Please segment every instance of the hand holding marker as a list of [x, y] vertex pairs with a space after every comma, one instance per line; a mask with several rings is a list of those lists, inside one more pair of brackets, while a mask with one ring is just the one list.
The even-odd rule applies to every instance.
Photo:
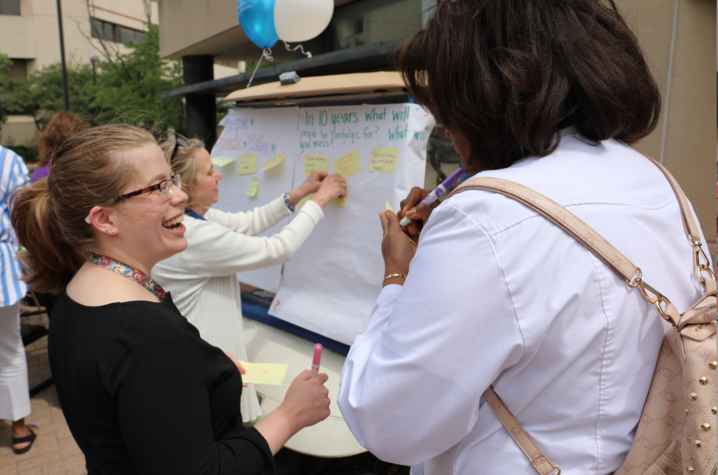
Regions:
[[[436, 188], [419, 203], [420, 204], [424, 203], [429, 206], [439, 199], [439, 197], [445, 193], [447, 189], [451, 187], [459, 176], [466, 172], [460, 167], [450, 175]], [[412, 220], [404, 216], [400, 222], [400, 226], [404, 227], [409, 224]]]
[[313, 363], [311, 369], [311, 377], [317, 376], [319, 372], [320, 360], [321, 360], [322, 348], [323, 348], [321, 344], [317, 343], [314, 347]]

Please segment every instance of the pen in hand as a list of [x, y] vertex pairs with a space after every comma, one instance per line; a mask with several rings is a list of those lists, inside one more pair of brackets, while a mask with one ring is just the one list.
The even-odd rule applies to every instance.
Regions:
[[313, 363], [311, 369], [311, 377], [318, 376], [320, 363], [321, 359], [322, 349], [323, 348], [321, 344], [317, 343], [314, 347]]
[[[447, 189], [451, 187], [459, 176], [465, 172], [462, 168], [458, 168], [437, 187], [418, 204], [424, 203], [428, 206], [434, 203], [442, 194], [446, 192]], [[400, 222], [400, 226], [404, 227], [409, 224], [412, 220], [404, 216]]]

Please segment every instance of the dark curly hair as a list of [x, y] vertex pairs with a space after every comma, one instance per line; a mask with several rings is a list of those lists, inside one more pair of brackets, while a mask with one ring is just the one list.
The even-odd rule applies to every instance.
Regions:
[[597, 142], [612, 138], [631, 144], [648, 135], [659, 121], [661, 98], [634, 34], [625, 23], [612, 0], [440, 0], [427, 26], [404, 42], [399, 62], [399, 68], [409, 91], [419, 103], [427, 107], [447, 130], [465, 137], [471, 145], [471, 156], [466, 165], [469, 171], [506, 168], [527, 155], [547, 156], [558, 147], [557, 131], [573, 124], [587, 140]]
[[41, 134], [37, 137], [38, 157], [41, 166], [47, 165], [56, 151], [67, 139], [88, 128], [88, 124], [79, 117], [71, 112], [65, 111], [56, 113], [51, 117]]

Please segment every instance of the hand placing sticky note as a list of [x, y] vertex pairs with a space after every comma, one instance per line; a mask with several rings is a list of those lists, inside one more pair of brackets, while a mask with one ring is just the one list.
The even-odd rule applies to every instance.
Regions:
[[304, 155], [304, 176], [309, 176], [312, 171], [328, 172], [328, 167], [329, 155]]
[[347, 184], [344, 197], [336, 198], [328, 203], [328, 205], [336, 206], [341, 207], [346, 207], [346, 205], [348, 194], [349, 185]]
[[242, 375], [242, 380], [244, 383], [273, 385], [281, 385], [285, 377], [288, 365], [286, 364], [274, 364], [239, 361], [242, 366], [246, 369], [246, 373]]
[[386, 211], [390, 211], [394, 212], [393, 208], [392, 207], [387, 200], [386, 205]]
[[353, 151], [339, 158], [333, 162], [334, 168], [334, 172], [338, 173], [345, 179], [362, 170], [362, 165], [358, 149], [354, 149]]
[[[346, 203], [348, 194], [348, 184], [347, 186], [346, 193], [344, 197], [334, 199], [327, 204], [329, 205], [342, 207], [346, 207]], [[316, 193], [311, 193], [300, 200], [297, 205], [296, 209], [301, 209], [307, 201], [311, 199]]]
[[258, 154], [248, 155], [239, 157], [239, 175], [244, 175], [253, 174], [257, 172], [257, 168]]
[[273, 168], [279, 165], [284, 162], [285, 158], [285, 154], [283, 153], [265, 162], [263, 169], [259, 172], [261, 173], [265, 171]]
[[372, 172], [396, 173], [396, 169], [399, 153], [399, 148], [372, 148], [369, 171]]
[[223, 167], [235, 161], [235, 159], [230, 157], [224, 156], [220, 156], [216, 157], [213, 157], [211, 160], [214, 165], [219, 167]]
[[249, 186], [246, 192], [246, 196], [255, 197], [257, 196], [259, 185], [260, 182], [258, 177], [255, 177], [251, 178]]

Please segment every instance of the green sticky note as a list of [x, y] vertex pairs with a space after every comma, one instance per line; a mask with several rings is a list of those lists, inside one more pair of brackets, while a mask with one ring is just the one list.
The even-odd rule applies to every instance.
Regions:
[[225, 166], [235, 161], [235, 159], [230, 157], [224, 156], [217, 156], [219, 157], [214, 157], [211, 159], [213, 164], [216, 166], [221, 167]]
[[253, 174], [257, 172], [257, 168], [258, 154], [248, 155], [239, 157], [239, 175], [244, 175]]
[[246, 374], [242, 374], [242, 381], [245, 383], [272, 385], [281, 385], [285, 377], [288, 365], [286, 364], [278, 364], [260, 363], [240, 361], [240, 363], [246, 370]]
[[249, 186], [246, 192], [246, 196], [255, 197], [257, 196], [259, 185], [259, 179], [258, 177], [255, 177], [251, 178]]

